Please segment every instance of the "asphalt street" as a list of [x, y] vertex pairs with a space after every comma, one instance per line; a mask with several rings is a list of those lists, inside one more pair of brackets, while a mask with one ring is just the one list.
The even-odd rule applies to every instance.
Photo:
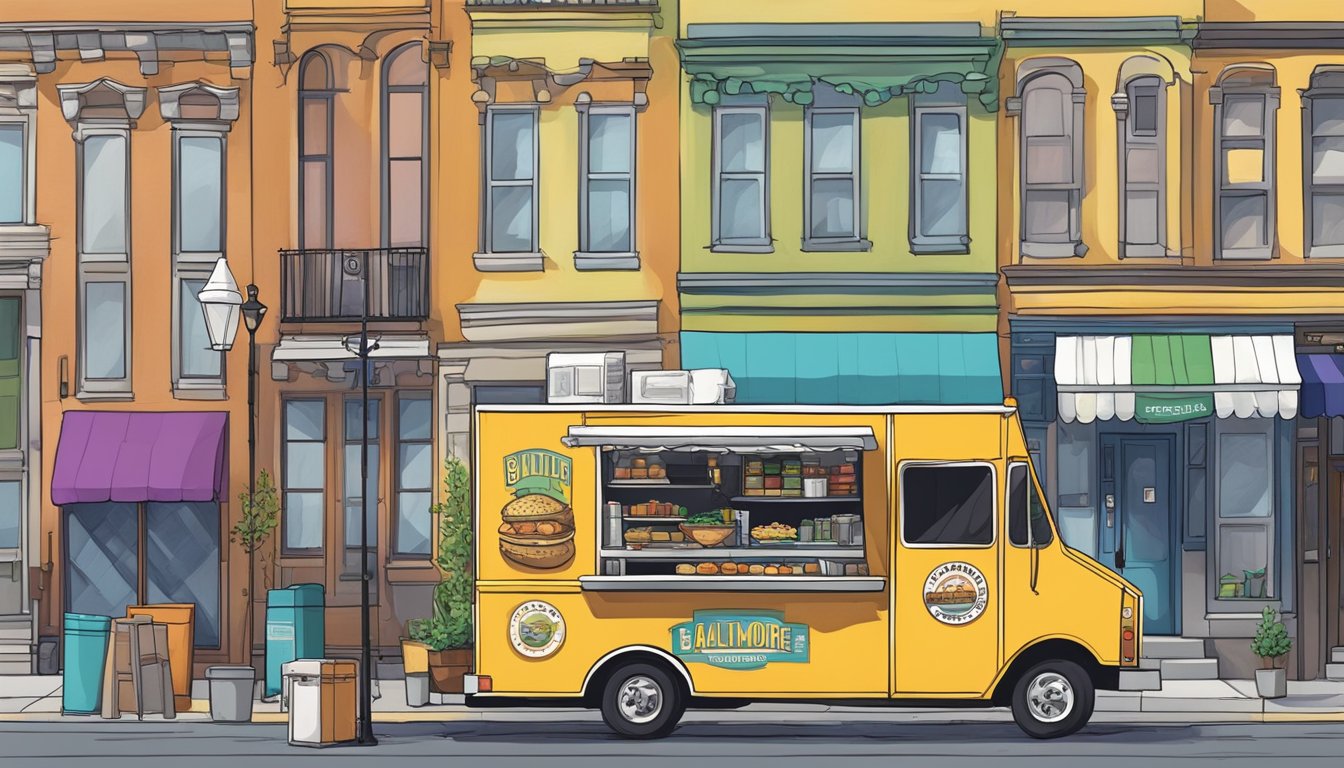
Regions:
[[284, 725], [227, 725], [198, 722], [0, 722], [0, 766], [96, 765], [100, 768], [167, 766], [194, 768], [213, 766], [405, 765], [524, 766], [531, 768], [585, 768], [592, 766], [693, 768], [698, 764], [744, 768], [875, 766], [1085, 766], [1210, 765], [1263, 767], [1268, 764], [1339, 766], [1344, 752], [1344, 723], [1262, 723], [1175, 725], [1094, 724], [1069, 739], [1046, 742], [1028, 740], [1009, 722], [948, 723], [869, 721], [858, 719], [813, 724], [753, 722], [694, 722], [683, 725], [671, 738], [653, 743], [618, 740], [597, 722], [441, 722], [379, 725], [379, 746], [312, 749], [287, 745]]

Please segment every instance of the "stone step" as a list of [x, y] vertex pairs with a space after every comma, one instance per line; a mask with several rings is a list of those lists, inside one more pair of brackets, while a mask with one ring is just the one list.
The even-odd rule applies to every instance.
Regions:
[[1326, 678], [1331, 681], [1339, 681], [1344, 682], [1344, 663], [1330, 663], [1326, 665]]
[[1206, 658], [1204, 640], [1197, 638], [1176, 637], [1168, 636], [1146, 636], [1142, 638], [1141, 649], [1143, 658], [1160, 659], [1197, 659]]
[[32, 657], [27, 645], [18, 646], [8, 645], [0, 645], [0, 675], [27, 675], [32, 673]]
[[1344, 663], [1344, 647], [1335, 647], [1331, 649], [1330, 656], [1330, 663]]
[[1159, 672], [1155, 670], [1120, 670], [1119, 675], [1118, 691], [1143, 691], [1150, 690], [1154, 691], [1161, 690], [1161, 680]]
[[1161, 665], [1160, 672], [1162, 680], [1213, 680], [1218, 679], [1219, 675], [1218, 659], [1186, 659], [1163, 659]]

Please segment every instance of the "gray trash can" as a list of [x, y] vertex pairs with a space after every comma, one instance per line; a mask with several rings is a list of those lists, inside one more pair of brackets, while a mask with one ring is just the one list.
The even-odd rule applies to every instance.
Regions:
[[249, 666], [211, 666], [206, 669], [205, 675], [208, 682], [211, 719], [216, 722], [250, 722], [252, 717], [254, 692], [256, 679], [255, 670]]

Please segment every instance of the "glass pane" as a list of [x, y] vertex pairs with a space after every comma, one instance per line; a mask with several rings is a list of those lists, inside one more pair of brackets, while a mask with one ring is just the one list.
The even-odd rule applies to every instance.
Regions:
[[427, 397], [419, 398], [402, 396], [398, 401], [399, 410], [398, 421], [399, 437], [403, 440], [430, 440], [433, 426], [432, 407], [432, 400]]
[[221, 139], [206, 137], [182, 137], [179, 142], [179, 216], [180, 248], [187, 252], [217, 252], [222, 250], [221, 233], [223, 158], [223, 145]]
[[83, 377], [91, 379], [122, 379], [126, 377], [125, 342], [125, 284], [118, 282], [93, 282], [85, 284], [84, 340], [86, 369]]
[[1315, 137], [1312, 141], [1312, 181], [1317, 184], [1336, 183], [1344, 183], [1344, 136]]
[[1201, 467], [1188, 469], [1187, 478], [1188, 503], [1186, 512], [1187, 518], [1187, 533], [1194, 538], [1202, 539], [1206, 537], [1207, 518], [1207, 469]]
[[1344, 97], [1336, 96], [1332, 97], [1319, 97], [1311, 99], [1312, 131], [1313, 136], [1337, 136], [1344, 135]]
[[1058, 511], [1058, 523], [1062, 541], [1069, 546], [1094, 558], [1097, 558], [1097, 521], [1095, 509], [1088, 507], [1060, 507]]
[[[344, 422], [345, 442], [350, 443], [359, 443], [364, 436], [360, 422], [360, 414], [362, 410], [362, 401], [358, 399], [349, 399], [345, 401]], [[367, 427], [370, 441], [375, 441], [379, 438], [380, 409], [381, 401], [376, 399], [369, 399], [369, 415]]]
[[1073, 150], [1072, 143], [1067, 137], [1028, 137], [1026, 144], [1026, 155], [1025, 176], [1028, 184], [1067, 184], [1073, 182]]
[[423, 137], [424, 119], [423, 108], [424, 98], [421, 93], [394, 92], [388, 94], [388, 152], [390, 157], [396, 158], [421, 157], [423, 153]]
[[323, 545], [324, 497], [321, 492], [286, 492], [284, 496], [283, 518], [284, 530], [284, 547], [289, 550], [312, 549], [321, 549]]
[[1027, 526], [1027, 498], [1029, 481], [1026, 467], [1022, 465], [1015, 465], [1010, 467], [1008, 484], [1008, 525], [1010, 542], [1015, 545], [1024, 546], [1028, 545]]
[[1155, 244], [1159, 242], [1158, 223], [1159, 219], [1158, 198], [1157, 192], [1152, 190], [1130, 190], [1126, 194], [1125, 226], [1126, 230], [1125, 241], [1130, 244]]
[[1266, 525], [1224, 525], [1219, 529], [1218, 554], [1219, 596], [1252, 599], [1274, 597], [1272, 585], [1273, 576], [1270, 567], [1269, 531]]
[[1301, 480], [1302, 537], [1304, 550], [1315, 550], [1319, 548], [1320, 504], [1320, 463], [1318, 459], [1318, 449], [1315, 445], [1304, 447], [1301, 452], [1302, 460], [1299, 469]]
[[991, 468], [982, 466], [911, 466], [902, 470], [902, 534], [906, 542], [912, 544], [935, 544], [986, 545], [993, 541], [993, 514], [995, 490]]
[[145, 509], [145, 576], [146, 600], [150, 603], [195, 603], [194, 627], [195, 646], [212, 648], [220, 646], [220, 517], [217, 503], [177, 503], [148, 503]]
[[1071, 219], [1070, 204], [1073, 194], [1068, 190], [1052, 191], [1043, 191], [1029, 190], [1024, 193], [1026, 204], [1024, 219], [1024, 238], [1029, 239], [1045, 236], [1053, 236], [1057, 239], [1066, 238], [1071, 232]]
[[302, 145], [300, 149], [301, 156], [319, 156], [328, 154], [328, 134], [330, 127], [329, 123], [328, 100], [324, 98], [310, 99], [304, 99], [302, 118], [303, 124]]
[[327, 166], [325, 161], [307, 161], [303, 163], [303, 180], [304, 184], [302, 205], [303, 237], [302, 246], [306, 248], [324, 248], [328, 246], [327, 235], [328, 223]]
[[819, 173], [850, 173], [854, 168], [854, 157], [856, 137], [855, 124], [856, 118], [854, 113], [816, 113], [811, 116], [812, 138], [812, 171]]
[[0, 298], [0, 449], [14, 449], [18, 447], [22, 407], [23, 375], [20, 362], [20, 352], [23, 332], [20, 316], [20, 301], [16, 298]]
[[1272, 511], [1271, 493], [1273, 486], [1271, 471], [1274, 461], [1270, 449], [1270, 440], [1268, 434], [1221, 434], [1219, 438], [1218, 468], [1219, 484], [1219, 515], [1224, 518], [1247, 517], [1268, 517]]
[[402, 443], [399, 447], [398, 463], [399, 467], [399, 489], [423, 490], [430, 489], [432, 482], [432, 450], [429, 443]]
[[1127, 149], [1126, 154], [1126, 182], [1133, 183], [1155, 184], [1159, 182], [1161, 169], [1159, 161], [1160, 157], [1157, 147], [1149, 146], [1135, 146]]
[[1153, 135], [1157, 129], [1158, 100], [1155, 89], [1149, 88], [1135, 88], [1131, 102], [1131, 130], [1135, 133], [1141, 135]]
[[21, 524], [24, 510], [24, 506], [22, 502], [21, 483], [17, 481], [2, 481], [0, 485], [0, 549], [15, 549], [21, 547]]
[[1227, 137], [1258, 137], [1263, 133], [1264, 97], [1259, 95], [1230, 95], [1225, 97], [1223, 107], [1223, 135]]
[[[346, 443], [343, 468], [344, 478], [345, 535], [344, 539], [347, 547], [358, 547], [360, 543], [359, 521], [362, 508], [362, 496], [360, 492], [360, 468], [359, 463], [361, 448], [360, 443]], [[370, 546], [377, 542], [379, 459], [379, 446], [371, 437], [368, 453], [366, 494], [368, 498], [366, 525]]]
[[920, 220], [920, 234], [927, 236], [954, 236], [966, 234], [966, 197], [963, 181], [959, 179], [927, 179], [920, 182], [921, 198], [919, 202]]
[[1344, 195], [1319, 193], [1312, 196], [1312, 246], [1336, 245], [1344, 245]]
[[412, 43], [395, 50], [388, 66], [387, 81], [389, 85], [409, 86], [428, 85], [428, 66], [422, 59], [420, 43]]
[[1057, 439], [1057, 481], [1060, 506], [1089, 506], [1095, 460], [1093, 456], [1093, 440], [1092, 429], [1087, 425], [1060, 422], [1058, 426]]
[[82, 253], [126, 254], [126, 185], [127, 161], [125, 136], [94, 135], [86, 139], [83, 146], [82, 214]]
[[811, 236], [816, 237], [851, 237], [855, 235], [853, 184], [849, 179], [816, 179], [812, 183], [811, 218]]
[[325, 452], [323, 443], [290, 442], [286, 446], [285, 484], [287, 488], [300, 489], [320, 489], [324, 486], [325, 466]]
[[588, 187], [588, 250], [595, 252], [628, 252], [632, 250], [630, 238], [630, 182], [626, 179], [609, 180], [591, 180]]
[[1224, 150], [1223, 161], [1223, 185], [1252, 184], [1258, 184], [1263, 182], [1265, 178], [1265, 170], [1264, 166], [1265, 154], [1263, 150], [1258, 148], [1233, 148]]
[[324, 423], [325, 418], [324, 409], [324, 400], [289, 400], [285, 402], [286, 439], [293, 440], [323, 440], [325, 436]]
[[1225, 197], [1222, 203], [1222, 248], [1240, 248], [1263, 247], [1267, 245], [1266, 230], [1267, 203], [1264, 195]]
[[628, 114], [609, 114], [599, 113], [589, 115], [589, 136], [588, 159], [590, 172], [599, 173], [625, 173], [631, 171], [631, 157], [633, 117]]
[[953, 113], [927, 113], [922, 115], [920, 126], [921, 170], [925, 173], [948, 174], [962, 174], [962, 140], [959, 114]]
[[138, 514], [136, 505], [127, 503], [69, 504], [62, 508], [66, 515], [66, 579], [69, 608], [71, 612], [110, 616], [123, 616], [127, 605], [138, 603]]
[[422, 213], [423, 209], [422, 190], [423, 179], [421, 160], [392, 160], [389, 169], [389, 244], [394, 247], [422, 246], [423, 231], [422, 226]]
[[534, 122], [535, 114], [529, 111], [493, 111], [491, 118], [493, 134], [491, 138], [491, 180], [527, 180], [533, 178]]
[[0, 223], [15, 223], [22, 222], [24, 217], [23, 200], [26, 184], [24, 173], [25, 162], [24, 151], [24, 127], [19, 124], [0, 124]]
[[746, 179], [723, 179], [721, 186], [719, 233], [720, 237], [726, 239], [760, 239], [764, 237], [764, 227], [761, 194], [762, 179], [757, 178]]
[[179, 334], [181, 375], [187, 377], [218, 377], [221, 373], [221, 353], [210, 349], [210, 341], [203, 314], [197, 295], [205, 284], [206, 280], [182, 279], [180, 283], [179, 312]]
[[1045, 75], [1033, 80], [1025, 93], [1022, 110], [1024, 125], [1024, 135], [1028, 137], [1055, 136], [1060, 138], [1066, 135], [1065, 126], [1071, 120], [1065, 105], [1069, 103], [1067, 95], [1071, 87], [1066, 78], [1058, 75]]
[[426, 492], [403, 492], [398, 495], [398, 516], [396, 534], [397, 550], [399, 554], [427, 555], [431, 553], [430, 539], [432, 516], [429, 511], [432, 501], [431, 494]]
[[751, 173], [764, 172], [764, 111], [720, 113], [720, 164], [722, 172], [746, 172]]
[[491, 203], [492, 207], [491, 250], [495, 252], [529, 252], [533, 250], [533, 188], [529, 186], [509, 186], [491, 188]]

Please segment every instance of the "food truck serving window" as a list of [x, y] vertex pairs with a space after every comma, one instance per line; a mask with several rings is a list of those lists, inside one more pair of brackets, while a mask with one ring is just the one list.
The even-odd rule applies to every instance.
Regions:
[[907, 464], [901, 470], [901, 530], [904, 543], [909, 546], [988, 546], [994, 542], [994, 527], [995, 485], [992, 465], [986, 464]]

